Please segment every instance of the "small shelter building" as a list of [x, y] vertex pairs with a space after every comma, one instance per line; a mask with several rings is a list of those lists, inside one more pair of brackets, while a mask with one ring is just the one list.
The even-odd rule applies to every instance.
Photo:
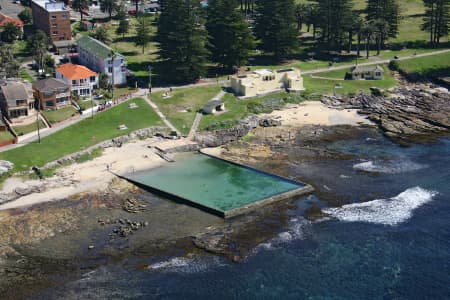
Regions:
[[202, 109], [202, 112], [206, 114], [216, 114], [216, 113], [225, 111], [225, 106], [223, 101], [222, 100], [214, 99], [205, 104]]
[[352, 66], [349, 76], [352, 80], [382, 80], [384, 77], [384, 69], [380, 66], [379, 65], [373, 66], [361, 66], [357, 65], [353, 67]]

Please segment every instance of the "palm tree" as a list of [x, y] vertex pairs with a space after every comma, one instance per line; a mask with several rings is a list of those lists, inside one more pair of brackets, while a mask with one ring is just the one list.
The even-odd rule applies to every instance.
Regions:
[[4, 42], [10, 43], [18, 39], [18, 38], [21, 34], [21, 29], [11, 22], [9, 22], [2, 26], [1, 39]]
[[38, 30], [34, 35], [30, 36], [27, 42], [28, 43], [28, 47], [38, 65], [38, 69], [42, 69], [43, 68], [45, 55], [47, 52], [48, 46], [50, 45], [50, 41], [48, 37], [42, 30]]

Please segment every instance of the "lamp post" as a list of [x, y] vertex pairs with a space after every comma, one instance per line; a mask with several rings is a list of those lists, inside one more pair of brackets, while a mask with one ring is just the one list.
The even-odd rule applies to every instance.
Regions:
[[41, 141], [40, 134], [40, 127], [39, 123], [40, 119], [39, 117], [40, 109], [40, 100], [41, 99], [37, 100], [37, 125], [38, 139], [38, 143], [42, 142]]
[[94, 111], [93, 98], [93, 94], [91, 89], [90, 87], [90, 91], [91, 105], [91, 119], [95, 118], [94, 117]]
[[112, 99], [114, 99], [114, 62], [116, 55], [113, 50], [112, 52], [111, 50], [111, 63], [112, 67], [111, 82]]

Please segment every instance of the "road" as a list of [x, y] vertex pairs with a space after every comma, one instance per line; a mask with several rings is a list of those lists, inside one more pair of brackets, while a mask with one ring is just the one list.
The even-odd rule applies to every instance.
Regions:
[[[334, 67], [322, 68], [307, 71], [303, 71], [302, 74], [311, 74], [330, 71], [334, 70], [338, 70], [347, 69], [355, 65], [353, 64], [345, 64], [347, 65], [342, 65]], [[424, 57], [434, 55], [450, 52], [450, 49], [444, 49], [446, 50], [442, 50], [425, 53], [414, 55], [402, 57], [400, 57], [396, 60], [400, 61], [412, 59], [420, 57]], [[389, 62], [395, 59], [391, 58], [393, 59], [382, 59], [374, 61], [364, 63], [360, 63], [357, 65], [361, 66], [365, 66], [390, 63]]]
[[[52, 134], [91, 116], [92, 111], [89, 109], [83, 113], [80, 118], [74, 119], [52, 128], [41, 131], [41, 138]], [[37, 141], [38, 137], [37, 132], [34, 132], [21, 139], [20, 143], [6, 146], [0, 148], [0, 152], [2, 152], [22, 146], [28, 143]], [[222, 85], [228, 83], [228, 80], [209, 80], [211, 81], [186, 85], [174, 86], [170, 87], [173, 89], [179, 89], [184, 88], [217, 85]], [[302, 72], [302, 74], [313, 74], [317, 73], [350, 68], [354, 64], [347, 64], [334, 67], [316, 69]], [[436, 51], [403, 57], [397, 59], [400, 61], [440, 54], [450, 52], [450, 49]], [[154, 109], [168, 127], [175, 131], [179, 134], [179, 131], [171, 124], [154, 103], [150, 100], [148, 100], [149, 105]], [[380, 60], [358, 64], [364, 66], [388, 63], [392, 60], [390, 59], [383, 60]], [[142, 97], [147, 100], [147, 93], [146, 89], [140, 89], [140, 90], [132, 94], [131, 98], [134, 97]], [[170, 89], [167, 87], [161, 87], [157, 88], [153, 88], [151, 92], [166, 91]]]

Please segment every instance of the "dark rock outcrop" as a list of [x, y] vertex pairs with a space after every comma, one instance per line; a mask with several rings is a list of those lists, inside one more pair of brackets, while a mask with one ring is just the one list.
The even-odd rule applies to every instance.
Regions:
[[380, 96], [368, 95], [362, 93], [353, 97], [347, 98], [336, 96], [327, 96], [322, 99], [323, 103], [331, 107], [347, 109], [357, 109], [360, 114], [367, 115], [368, 118], [378, 124], [388, 137], [406, 140], [417, 140], [423, 138], [450, 132], [450, 94], [446, 89], [431, 87], [422, 85], [411, 87], [401, 87], [391, 90], [387, 97]]

